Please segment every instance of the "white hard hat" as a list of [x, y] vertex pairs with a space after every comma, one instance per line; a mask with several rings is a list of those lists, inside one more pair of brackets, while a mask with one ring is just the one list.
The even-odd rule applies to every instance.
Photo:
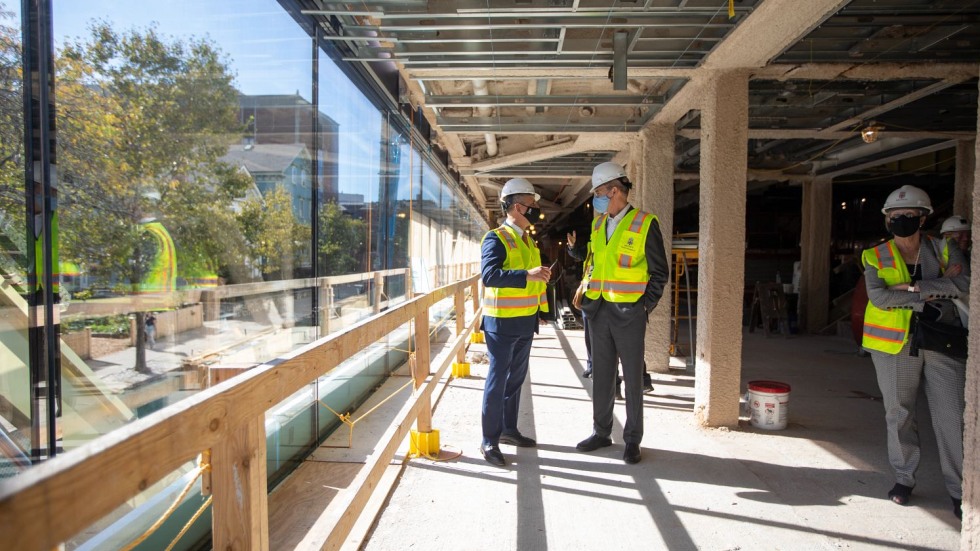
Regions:
[[946, 219], [942, 224], [940, 233], [944, 234], [948, 232], [966, 231], [970, 231], [971, 229], [969, 222], [964, 218], [960, 216], [955, 215]]
[[540, 200], [540, 195], [536, 193], [532, 184], [526, 178], [513, 178], [506, 182], [500, 192], [500, 199], [502, 200], [508, 196], [520, 194], [529, 194], [533, 195], [536, 201]]
[[625, 169], [619, 164], [611, 162], [605, 162], [596, 166], [593, 171], [592, 178], [592, 186], [591, 191], [593, 191], [598, 187], [610, 181], [626, 177]]
[[916, 187], [909, 185], [904, 185], [891, 193], [886, 200], [881, 212], [887, 214], [888, 210], [897, 209], [914, 208], [926, 210], [927, 214], [931, 214], [933, 210], [929, 196], [922, 190]]

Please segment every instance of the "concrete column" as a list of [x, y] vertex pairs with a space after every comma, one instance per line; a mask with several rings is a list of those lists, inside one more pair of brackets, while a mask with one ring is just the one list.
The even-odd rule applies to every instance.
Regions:
[[[980, 331], [975, 330], [980, 324], [975, 323], [969, 337], [969, 356], [966, 367], [965, 409], [964, 416], [963, 517], [961, 529], [961, 550], [971, 550], [980, 548]], [[980, 227], [977, 222], [980, 218], [980, 194], [973, 193], [970, 211], [973, 235], [980, 235]], [[975, 275], [971, 280], [970, 308], [971, 312], [980, 312], [980, 278]], [[973, 254], [971, 258], [971, 272], [976, 275], [980, 269], [980, 254]], [[957, 151], [957, 190], [959, 186], [959, 169], [960, 147]], [[980, 180], [980, 176], [974, 167], [974, 181]], [[975, 160], [978, 153], [975, 139], [973, 155]]]
[[[671, 253], [674, 201], [674, 125], [659, 124], [646, 127], [641, 132], [638, 142], [639, 154], [634, 158], [643, 179], [636, 182], [636, 188], [643, 190], [635, 207], [657, 216], [664, 241], [668, 262], [672, 262]], [[649, 319], [645, 341], [645, 357], [648, 370], [661, 373], [668, 373], [670, 356], [669, 352], [672, 314], [671, 309], [671, 283], [669, 279], [660, 302]]]
[[699, 424], [707, 426], [737, 426], [738, 418], [741, 363], [744, 277], [748, 107], [748, 76], [740, 71], [718, 72], [706, 83], [701, 112], [702, 137], [701, 141], [698, 293], [695, 393], [695, 413]]
[[816, 333], [828, 324], [829, 287], [829, 255], [831, 236], [832, 202], [832, 179], [818, 179], [813, 181], [803, 183], [802, 224], [800, 311], [800, 321], [807, 332]]
[[976, 166], [976, 151], [977, 145], [976, 140], [963, 140], [957, 142], [955, 163], [956, 161], [955, 185], [953, 209], [953, 214], [970, 218], [969, 214], [972, 210]]

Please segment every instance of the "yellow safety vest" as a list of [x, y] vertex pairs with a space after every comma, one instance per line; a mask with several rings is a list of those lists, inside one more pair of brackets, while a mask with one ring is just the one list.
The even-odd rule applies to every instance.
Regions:
[[140, 283], [140, 291], [146, 293], [171, 292], [175, 290], [177, 269], [175, 248], [174, 243], [169, 233], [161, 223], [155, 221], [143, 224], [143, 229], [153, 236], [156, 247], [156, 254], [152, 260], [148, 271]]
[[[61, 265], [59, 259], [59, 226], [58, 222], [59, 218], [57, 212], [53, 212], [51, 220], [51, 242], [52, 264], [54, 272], [52, 275], [52, 292], [59, 295], [60, 289]], [[35, 271], [34, 275], [36, 279], [33, 286], [34, 290], [39, 291], [43, 290], [44, 272], [42, 233], [35, 238]]]
[[[880, 309], [869, 301], [866, 307], [862, 344], [863, 348], [896, 355], [902, 348], [907, 340], [913, 310], [906, 308]], [[889, 286], [912, 282], [908, 269], [892, 239], [871, 249], [865, 250], [862, 254], [863, 265], [870, 265], [877, 268], [879, 277]], [[929, 246], [933, 246], [931, 237], [923, 236]], [[945, 269], [946, 259], [941, 257], [941, 271]]]
[[646, 238], [651, 224], [659, 219], [654, 215], [633, 209], [619, 222], [608, 244], [606, 238], [606, 223], [609, 217], [607, 213], [594, 220], [591, 242], [593, 253], [593, 270], [586, 297], [592, 300], [596, 300], [601, 297], [608, 302], [625, 303], [636, 302], [642, 298], [649, 280], [645, 252]]
[[[533, 315], [539, 311], [549, 312], [545, 283], [527, 281], [525, 288], [507, 288], [485, 287], [483, 301], [484, 315], [499, 318], [513, 318]], [[525, 244], [514, 229], [505, 225], [486, 233], [484, 240], [494, 238], [499, 239], [505, 246], [507, 253], [503, 266], [504, 270], [526, 270], [541, 266], [540, 253], [534, 242], [529, 240], [529, 244]]]

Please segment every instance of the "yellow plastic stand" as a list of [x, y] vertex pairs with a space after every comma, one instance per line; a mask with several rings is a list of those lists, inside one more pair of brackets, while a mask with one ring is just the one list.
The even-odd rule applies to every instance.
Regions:
[[456, 378], [469, 377], [470, 375], [470, 363], [455, 363], [455, 361], [452, 365], [452, 376]]
[[413, 456], [438, 456], [440, 452], [440, 446], [439, 431], [435, 429], [431, 431], [421, 433], [415, 430], [411, 430], [410, 435], [410, 445], [409, 454]]
[[470, 337], [470, 343], [484, 343], [485, 341], [483, 332], [478, 331], [474, 331]]

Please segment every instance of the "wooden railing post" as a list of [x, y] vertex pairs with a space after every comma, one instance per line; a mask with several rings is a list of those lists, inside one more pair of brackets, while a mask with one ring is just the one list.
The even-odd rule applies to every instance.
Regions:
[[335, 302], [335, 293], [333, 285], [327, 284], [325, 291], [326, 298], [325, 303], [325, 308], [323, 318], [324, 319], [323, 326], [323, 334], [326, 335], [332, 331], [331, 324], [331, 317], [335, 308], [334, 300]]
[[214, 321], [218, 321], [220, 318], [220, 301], [215, 291], [211, 290], [205, 290], [201, 292], [201, 301], [203, 304], [203, 321], [207, 322]]
[[[414, 388], [418, 389], [423, 386], [430, 373], [429, 313], [428, 306], [422, 312], [415, 317], [415, 343], [416, 347], [415, 356]], [[418, 416], [417, 429], [419, 433], [426, 433], [431, 432], [431, 402], [427, 397], [421, 408]]]
[[381, 310], [381, 304], [383, 293], [383, 286], [384, 282], [382, 272], [374, 272], [374, 286], [373, 293], [374, 297], [373, 312], [378, 314]]
[[412, 284], [411, 267], [405, 269], [405, 296], [407, 301], [414, 297], [414, 293], [413, 291]]
[[239, 430], [234, 432], [211, 450], [213, 495], [212, 540], [213, 548], [223, 550], [246, 550], [269, 551], [269, 533], [267, 487], [265, 413], [246, 422]]
[[[457, 336], [462, 334], [466, 326], [465, 321], [466, 315], [465, 304], [464, 287], [460, 284], [456, 290], [455, 297], [456, 333]], [[464, 363], [465, 359], [465, 349], [461, 348], [457, 355], [456, 361], [459, 363]]]

